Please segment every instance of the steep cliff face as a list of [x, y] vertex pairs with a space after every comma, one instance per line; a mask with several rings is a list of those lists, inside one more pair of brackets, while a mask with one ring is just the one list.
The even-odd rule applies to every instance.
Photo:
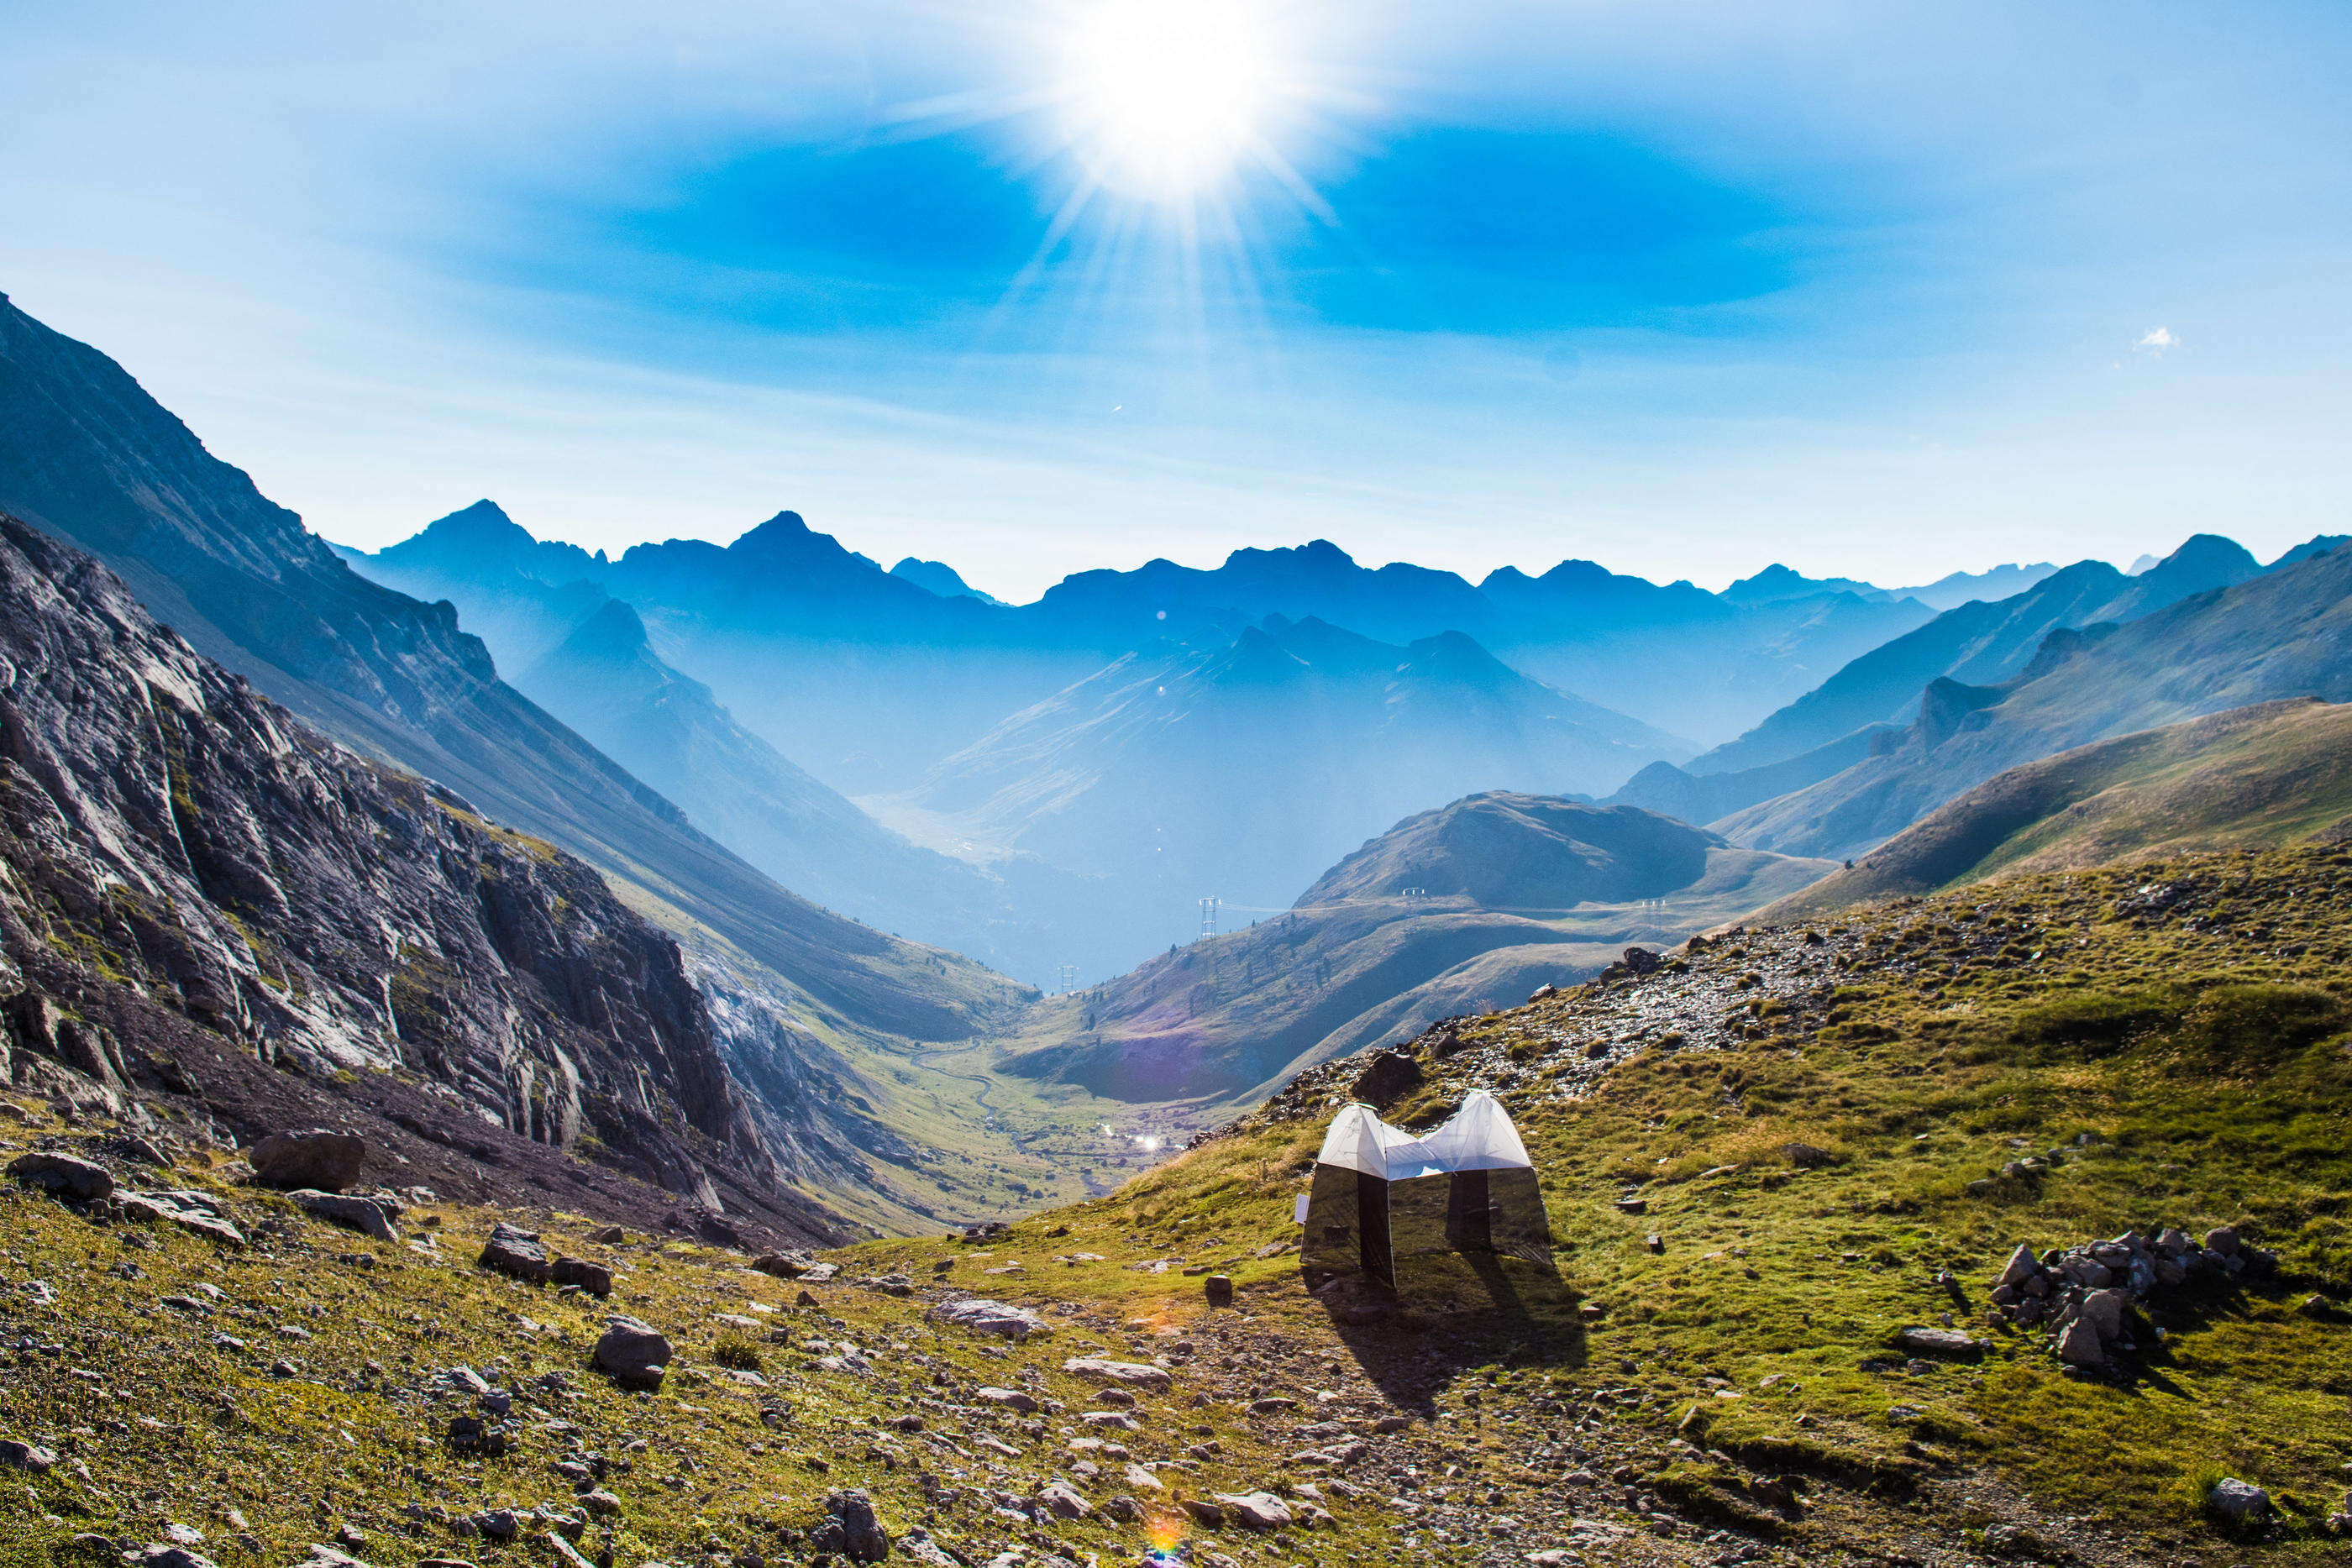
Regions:
[[[171, 1076], [134, 1023], [108, 1029], [75, 1018], [74, 998], [92, 986], [125, 988], [294, 1074], [325, 1084], [345, 1072], [394, 1074], [440, 1089], [448, 1126], [491, 1124], [542, 1145], [580, 1154], [712, 1208], [757, 1208], [777, 1173], [728, 1075], [707, 1009], [672, 942], [621, 905], [593, 869], [550, 845], [488, 823], [457, 795], [328, 742], [154, 622], [111, 571], [11, 516], [0, 515], [0, 952], [16, 1003], [12, 1078], [36, 1084], [68, 1066], [113, 1093]], [[54, 1020], [39, 998], [66, 998]]]

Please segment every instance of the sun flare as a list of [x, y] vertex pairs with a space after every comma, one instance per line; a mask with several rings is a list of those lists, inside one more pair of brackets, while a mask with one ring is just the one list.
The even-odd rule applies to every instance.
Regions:
[[1257, 140], [1271, 82], [1265, 41], [1249, 8], [1234, 0], [1104, 0], [1079, 17], [1070, 63], [1074, 141], [1100, 181], [1135, 194], [1182, 197], [1215, 183], [1233, 170]]

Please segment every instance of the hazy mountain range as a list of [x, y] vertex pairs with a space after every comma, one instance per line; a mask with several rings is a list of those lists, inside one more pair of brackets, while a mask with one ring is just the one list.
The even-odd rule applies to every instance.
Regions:
[[2009, 768], [2096, 740], [2252, 704], [2293, 697], [2317, 697], [2333, 704], [2352, 697], [2352, 549], [2338, 548], [2281, 566], [2232, 586], [2194, 595], [2122, 624], [2058, 631], [2044, 638], [2032, 664], [2010, 682], [1975, 686], [1942, 676], [1923, 693], [1915, 721], [1866, 758], [1819, 782], [1736, 812], [1716, 824], [1733, 841], [1787, 852], [1843, 857], [1864, 853], [1956, 796]]
[[[95, 554], [190, 645], [440, 805], [503, 854], [532, 834], [594, 867], [616, 896], [597, 929], [646, 919], [629, 985], [673, 959], [696, 993], [677, 1039], [704, 1038], [724, 1080], [672, 1092], [710, 1128], [674, 1148], [639, 1130], [647, 1172], [723, 1159], [730, 1172], [695, 1197], [809, 1220], [808, 1196], [850, 1218], [904, 1228], [994, 1209], [1067, 1174], [1031, 1145], [1076, 1148], [1115, 1102], [1241, 1103], [1297, 1065], [1595, 973], [1632, 943], [1659, 945], [1797, 894], [1844, 861], [1822, 898], [1938, 884], [2008, 863], [2304, 831], [2341, 816], [2336, 703], [2352, 694], [2352, 551], [2319, 538], [2265, 566], [2224, 537], [2202, 535], [2131, 575], [2099, 562], [2009, 566], [1904, 591], [1770, 568], [1717, 594], [1567, 561], [1538, 576], [1361, 566], [1328, 543], [1235, 552], [1219, 566], [1076, 573], [1026, 606], [976, 593], [951, 563], [910, 557], [887, 570], [783, 511], [726, 547], [677, 538], [610, 556], [538, 538], [482, 501], [375, 555], [337, 554], [204, 446], [111, 361], [0, 304], [0, 507]], [[450, 1091], [526, 1141], [562, 1135], [544, 1096], [453, 1065]], [[441, 992], [470, 1009], [516, 956], [449, 940]], [[596, 1069], [608, 1085], [665, 1051], [641, 1030]], [[559, 1040], [600, 1004], [553, 998], [535, 1040]], [[556, 1046], [501, 1053], [474, 1041], [457, 1055], [538, 1072]], [[121, 685], [97, 652], [72, 652], [57, 676]], [[183, 745], [236, 752], [194, 708]], [[174, 977], [176, 1007], [207, 1030], [225, 1027]], [[1203, 896], [1223, 899], [1223, 934], [1196, 941]], [[1045, 998], [1066, 964], [1085, 984]]]

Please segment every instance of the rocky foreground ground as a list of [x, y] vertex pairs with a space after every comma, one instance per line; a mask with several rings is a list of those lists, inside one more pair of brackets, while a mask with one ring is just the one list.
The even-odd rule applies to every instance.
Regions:
[[[2033, 882], [1790, 930], [1733, 933], [1489, 1019], [1452, 1020], [1391, 1058], [1318, 1068], [1244, 1122], [1107, 1197], [982, 1233], [761, 1257], [540, 1209], [447, 1203], [429, 1190], [336, 1192], [338, 1169], [194, 1146], [16, 1095], [0, 1125], [14, 1177], [0, 1193], [0, 1557], [24, 1563], [490, 1564], [1107, 1563], [1149, 1557], [1217, 1563], [2087, 1563], [2342, 1562], [2347, 1395], [2344, 1003], [2352, 855], [2317, 851]], [[1361, 1092], [1408, 1125], [1436, 1120], [1474, 1085], [1505, 1097], [1544, 1173], [1555, 1260], [1423, 1260], [1397, 1296], [1302, 1275], [1289, 1209], [1331, 1109]]]

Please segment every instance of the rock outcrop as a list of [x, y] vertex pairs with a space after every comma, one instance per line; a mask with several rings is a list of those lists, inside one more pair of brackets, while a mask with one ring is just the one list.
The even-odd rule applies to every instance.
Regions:
[[[756, 1190], [774, 1182], [773, 1164], [729, 1080], [705, 1006], [674, 943], [623, 906], [592, 869], [551, 846], [489, 823], [458, 797], [324, 740], [152, 620], [117, 577], [80, 552], [0, 513], [0, 967], [10, 1079], [18, 1088], [107, 1101], [193, 1091], [163, 1050], [88, 1020], [92, 988], [121, 987], [313, 1083], [351, 1071], [397, 1071], [435, 1086], [448, 1110], [437, 1140], [464, 1142], [466, 1124], [489, 1123], [557, 1149], [581, 1151], [664, 1188], [711, 1202], [710, 1168]], [[251, 1154], [260, 1180], [324, 1190], [352, 1185], [365, 1158], [362, 1140], [341, 1132], [264, 1129]]]

